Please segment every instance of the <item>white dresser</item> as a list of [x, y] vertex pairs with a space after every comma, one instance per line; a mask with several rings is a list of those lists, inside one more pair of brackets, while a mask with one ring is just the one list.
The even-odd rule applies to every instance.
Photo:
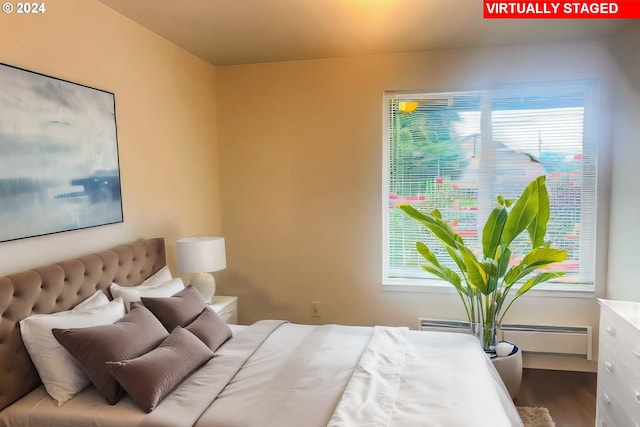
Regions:
[[640, 303], [599, 299], [601, 307], [599, 342], [596, 427], [640, 427]]

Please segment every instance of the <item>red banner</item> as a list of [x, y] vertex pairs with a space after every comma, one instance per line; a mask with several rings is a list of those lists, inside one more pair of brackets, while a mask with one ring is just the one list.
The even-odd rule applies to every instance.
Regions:
[[568, 1], [564, 0], [558, 1], [506, 1], [484, 0], [484, 18], [493, 19], [601, 19], [629, 19], [640, 18], [640, 0], [598, 1]]

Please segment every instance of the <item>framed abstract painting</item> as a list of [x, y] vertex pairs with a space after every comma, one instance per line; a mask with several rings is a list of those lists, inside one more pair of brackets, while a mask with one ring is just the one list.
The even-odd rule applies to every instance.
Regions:
[[5, 64], [0, 64], [0, 242], [122, 222], [123, 217], [114, 94]]

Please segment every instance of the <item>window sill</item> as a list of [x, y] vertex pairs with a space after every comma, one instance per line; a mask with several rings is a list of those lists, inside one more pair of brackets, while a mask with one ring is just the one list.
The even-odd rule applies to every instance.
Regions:
[[[457, 294], [455, 288], [451, 285], [443, 281], [434, 280], [404, 279], [388, 279], [388, 281], [382, 284], [382, 292], [403, 292], [426, 293], [446, 293]], [[525, 293], [522, 297], [569, 298], [578, 298], [595, 299], [595, 289], [593, 285], [542, 284], [541, 284]], [[513, 287], [513, 291], [517, 290], [517, 285]], [[514, 295], [515, 291], [509, 294]]]

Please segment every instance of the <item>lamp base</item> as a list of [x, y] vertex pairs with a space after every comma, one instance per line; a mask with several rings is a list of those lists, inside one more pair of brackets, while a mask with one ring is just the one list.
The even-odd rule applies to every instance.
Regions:
[[213, 275], [209, 273], [196, 273], [191, 277], [190, 285], [197, 289], [200, 293], [207, 304], [213, 303], [216, 286], [215, 279]]

